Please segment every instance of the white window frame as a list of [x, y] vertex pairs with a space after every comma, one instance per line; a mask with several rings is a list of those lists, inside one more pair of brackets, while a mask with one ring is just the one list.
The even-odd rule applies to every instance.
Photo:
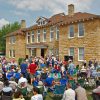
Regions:
[[28, 44], [32, 41], [29, 41], [28, 42], [28, 37], [30, 37], [30, 40], [31, 40], [31, 36], [29, 32], [27, 34], [27, 44]]
[[36, 40], [32, 41], [34, 36], [34, 40], [35, 39], [34, 35], [34, 31], [32, 31], [31, 34], [31, 43], [34, 43], [35, 41]]
[[13, 48], [12, 53], [12, 58], [15, 58], [15, 50]]
[[39, 42], [38, 35], [40, 35], [40, 30], [37, 30], [37, 42], [38, 44], [41, 40]]
[[[50, 42], [54, 40], [54, 28], [55, 27], [50, 27]], [[53, 34], [53, 38], [51, 38], [51, 32]], [[51, 29], [53, 28], [53, 30]]]
[[56, 27], [56, 40], [59, 40], [59, 29], [60, 28]]
[[13, 57], [12, 56], [12, 50], [10, 48], [9, 53], [9, 58]]
[[85, 56], [85, 51], [84, 47], [79, 47], [78, 50], [78, 61], [84, 61], [84, 56], [83, 59], [80, 59], [79, 49], [81, 48], [84, 49], [84, 54]]
[[53, 49], [49, 49], [49, 55], [50, 57], [53, 53], [54, 55], [54, 50]]
[[9, 58], [15, 58], [15, 50], [14, 49], [10, 49], [9, 52]]
[[11, 36], [10, 38], [9, 36], [9, 44], [15, 44], [16, 40], [16, 37], [15, 36]]
[[[75, 54], [75, 50], [74, 49], [76, 49], [74, 47], [70, 47], [69, 50], [69, 56], [72, 56], [73, 56], [74, 59]], [[74, 54], [72, 55], [71, 54], [71, 49], [73, 49], [74, 51]]]
[[15, 36], [12, 36], [12, 44], [15, 44], [16, 39]]
[[[44, 35], [46, 35], [46, 29], [43, 29], [43, 42], [46, 42], [46, 37], [44, 40]], [[44, 32], [44, 30], [45, 30], [45, 31]]]
[[[35, 48], [31, 48], [30, 53], [31, 51], [31, 56], [36, 56], [36, 49]], [[32, 54], [33, 50], [35, 53], [35, 55]]]
[[74, 36], [72, 37], [70, 37], [70, 27], [72, 26], [73, 27], [73, 31], [74, 29], [74, 25], [70, 25], [69, 26], [68, 38], [74, 38], [75, 34], [75, 32], [74, 32]]
[[[84, 23], [78, 23], [78, 37], [84, 37], [85, 32]], [[83, 30], [84, 32], [83, 36], [79, 36], [79, 25], [82, 24], [83, 24]]]

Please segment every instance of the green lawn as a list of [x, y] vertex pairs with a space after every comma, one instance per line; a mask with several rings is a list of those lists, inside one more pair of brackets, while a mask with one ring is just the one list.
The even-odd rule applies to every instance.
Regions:
[[[53, 94], [49, 92], [45, 98], [43, 99], [46, 100], [61, 100], [62, 97], [58, 96], [54, 96]], [[89, 90], [88, 92], [87, 90], [88, 100], [93, 100], [91, 95]]]

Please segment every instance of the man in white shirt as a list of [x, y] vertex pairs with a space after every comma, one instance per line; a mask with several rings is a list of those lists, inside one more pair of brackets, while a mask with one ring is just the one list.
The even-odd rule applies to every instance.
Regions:
[[23, 77], [22, 73], [21, 76], [21, 77], [18, 82], [18, 86], [22, 88], [28, 87], [27, 86], [27, 79]]
[[39, 89], [36, 87], [34, 87], [33, 90], [33, 94], [34, 94], [31, 98], [31, 100], [43, 100], [43, 98], [42, 94], [39, 94]]
[[68, 82], [67, 86], [67, 90], [64, 91], [66, 92], [64, 92], [62, 100], [75, 100], [75, 91], [73, 90], [72, 89], [70, 84]]

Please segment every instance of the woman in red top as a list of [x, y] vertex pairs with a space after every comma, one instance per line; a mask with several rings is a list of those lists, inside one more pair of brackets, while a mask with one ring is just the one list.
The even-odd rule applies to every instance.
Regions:
[[36, 64], [35, 65], [35, 61], [31, 61], [33, 62], [29, 65], [28, 69], [30, 73], [31, 83], [32, 85], [33, 80], [35, 77], [35, 75], [34, 75], [36, 71], [38, 68]]

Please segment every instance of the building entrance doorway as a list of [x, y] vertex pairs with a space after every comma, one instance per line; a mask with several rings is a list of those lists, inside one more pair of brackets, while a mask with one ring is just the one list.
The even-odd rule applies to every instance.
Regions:
[[44, 58], [45, 49], [41, 49], [41, 56]]

